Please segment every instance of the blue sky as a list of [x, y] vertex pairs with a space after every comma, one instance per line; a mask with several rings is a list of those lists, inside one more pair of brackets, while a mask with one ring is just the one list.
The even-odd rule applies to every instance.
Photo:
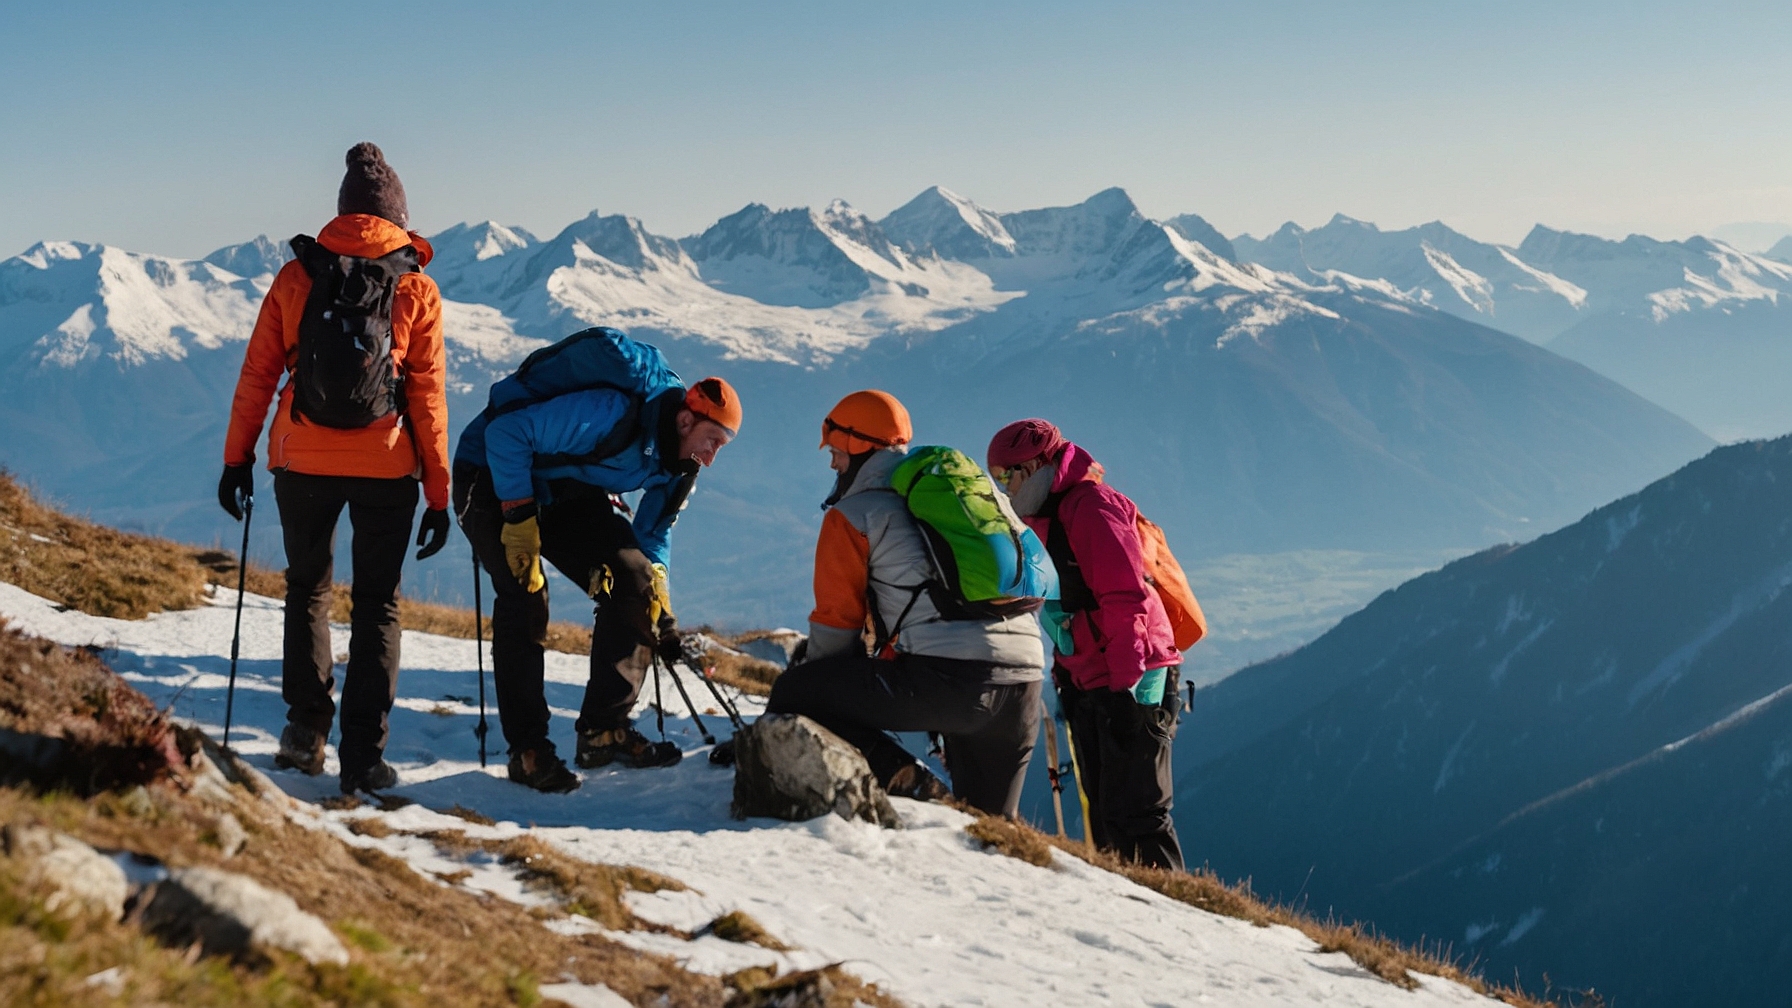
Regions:
[[0, 256], [53, 236], [190, 256], [249, 236], [314, 230], [331, 214], [343, 149], [362, 138], [380, 142], [407, 185], [415, 225], [428, 233], [460, 220], [493, 218], [549, 233], [593, 209], [634, 214], [659, 233], [682, 236], [753, 200], [786, 207], [843, 198], [877, 217], [936, 182], [1000, 211], [1074, 202], [1112, 184], [1126, 187], [1149, 215], [1200, 212], [1227, 233], [1268, 231], [1289, 219], [1312, 227], [1338, 211], [1395, 228], [1438, 218], [1480, 238], [1516, 242], [1533, 222], [1605, 234], [1677, 237], [1736, 221], [1792, 221], [1792, 5], [1655, 3], [931, 3], [907, 3], [119, 4], [0, 5]]

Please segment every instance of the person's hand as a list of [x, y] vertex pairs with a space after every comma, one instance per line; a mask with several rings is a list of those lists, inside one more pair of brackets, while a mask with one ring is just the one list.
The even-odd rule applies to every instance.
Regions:
[[526, 516], [513, 521], [508, 514], [500, 535], [510, 573], [530, 593], [540, 592], [546, 585], [540, 566], [541, 540], [536, 514], [531, 511]]
[[218, 487], [218, 499], [222, 508], [236, 520], [242, 520], [245, 508], [251, 507], [254, 490], [253, 461], [241, 465], [225, 465]]
[[669, 669], [679, 662], [685, 660], [682, 640], [677, 630], [676, 624], [674, 621], [668, 630], [663, 623], [657, 649], [660, 657]]
[[665, 625], [668, 620], [675, 622], [669, 596], [669, 585], [667, 568], [663, 564], [655, 563], [652, 567], [652, 576], [648, 589], [648, 622], [663, 634]]
[[427, 509], [420, 523], [416, 543], [420, 548], [416, 556], [416, 560], [423, 560], [440, 551], [445, 544], [450, 524], [447, 509]]

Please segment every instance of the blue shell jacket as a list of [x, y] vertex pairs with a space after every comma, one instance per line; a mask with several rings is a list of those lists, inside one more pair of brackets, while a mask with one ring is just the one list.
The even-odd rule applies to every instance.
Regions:
[[652, 563], [669, 564], [669, 534], [686, 494], [677, 492], [679, 483], [693, 473], [676, 458], [676, 433], [670, 422], [682, 400], [682, 387], [648, 400], [640, 409], [637, 436], [624, 449], [596, 463], [536, 467], [536, 456], [589, 453], [625, 418], [632, 396], [614, 389], [595, 389], [566, 393], [489, 419], [483, 412], [462, 431], [454, 461], [471, 463], [489, 469], [495, 494], [502, 501], [532, 498], [544, 505], [553, 501], [548, 481], [569, 478], [616, 494], [643, 490], [632, 524], [640, 547]]

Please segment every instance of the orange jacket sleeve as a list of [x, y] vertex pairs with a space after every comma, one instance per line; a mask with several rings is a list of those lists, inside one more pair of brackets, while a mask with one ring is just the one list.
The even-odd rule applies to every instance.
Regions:
[[814, 572], [815, 609], [810, 616], [811, 623], [857, 632], [864, 627], [868, 616], [866, 597], [869, 572], [869, 545], [867, 537], [850, 523], [837, 509], [831, 509], [825, 514], [817, 544]]
[[448, 421], [445, 394], [446, 359], [441, 298], [435, 283], [418, 273], [405, 277], [406, 298], [394, 300], [394, 344], [399, 343], [397, 328], [405, 325], [404, 362], [407, 415], [420, 464], [424, 497], [430, 510], [448, 507], [449, 481], [448, 452]]
[[224, 455], [227, 466], [249, 464], [255, 461], [255, 448], [281, 378], [287, 371], [283, 305], [294, 282], [292, 271], [303, 271], [298, 262], [289, 262], [282, 269], [263, 301], [248, 344], [233, 399]]

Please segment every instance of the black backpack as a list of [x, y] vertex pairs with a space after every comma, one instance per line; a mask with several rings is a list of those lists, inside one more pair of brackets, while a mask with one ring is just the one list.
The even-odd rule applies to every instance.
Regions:
[[341, 256], [325, 248], [310, 236], [298, 235], [289, 244], [313, 283], [298, 326], [298, 353], [290, 381], [293, 388], [292, 412], [320, 425], [340, 429], [362, 428], [405, 407], [402, 373], [392, 354], [392, 308], [399, 277], [420, 270], [418, 252], [410, 245], [375, 259]]

